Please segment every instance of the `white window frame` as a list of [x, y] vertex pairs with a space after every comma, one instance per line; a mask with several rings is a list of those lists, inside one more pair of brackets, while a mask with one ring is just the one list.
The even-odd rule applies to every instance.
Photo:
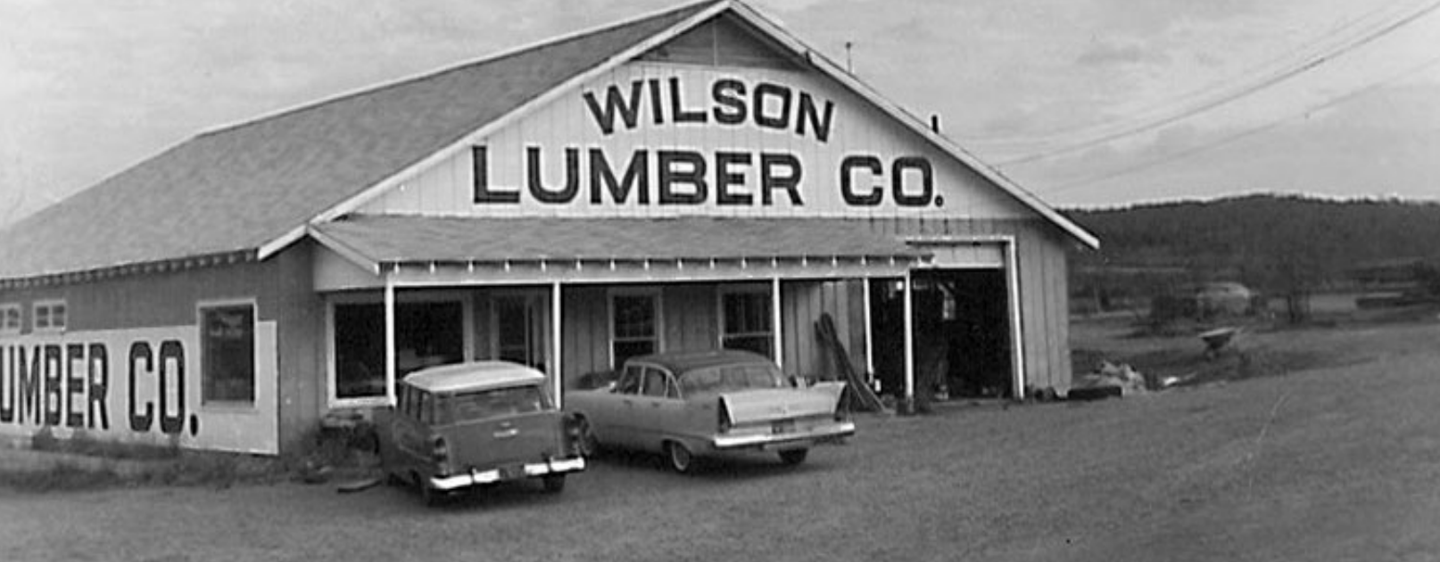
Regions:
[[[716, 315], [717, 337], [716, 344], [718, 348], [725, 349], [725, 340], [730, 337], [753, 337], [764, 336], [773, 349], [776, 329], [774, 325], [775, 305], [772, 288], [769, 284], [745, 284], [743, 285], [722, 285], [716, 293]], [[766, 321], [772, 324], [767, 332], [750, 332], [728, 333], [725, 316], [725, 297], [736, 294], [752, 294], [764, 297], [769, 303], [769, 308], [766, 312]], [[770, 359], [774, 360], [780, 350], [772, 349]]]
[[[325, 393], [327, 407], [331, 409], [342, 408], [384, 406], [390, 405], [389, 398], [385, 395], [355, 398], [339, 398], [336, 393], [337, 371], [336, 366], [337, 352], [335, 348], [335, 306], [340, 305], [363, 304], [384, 304], [384, 294], [380, 292], [349, 294], [329, 294], [325, 299]], [[476, 359], [475, 342], [474, 298], [472, 290], [414, 290], [396, 291], [396, 304], [422, 302], [461, 302], [463, 333], [462, 352], [466, 361]]]
[[[19, 335], [22, 331], [24, 323], [23, 306], [19, 303], [0, 303], [0, 335]], [[7, 325], [6, 320], [12, 310], [15, 315], [15, 325]]]
[[[205, 300], [197, 302], [195, 308], [198, 352], [200, 373], [198, 378], [200, 382], [199, 396], [201, 409], [211, 411], [221, 410], [226, 411], [258, 411], [260, 401], [259, 382], [261, 364], [258, 349], [260, 343], [259, 328], [261, 317], [257, 298], [239, 298], [235, 299]], [[204, 386], [208, 375], [205, 371], [206, 359], [205, 355], [204, 312], [209, 309], [242, 307], [249, 306], [252, 312], [252, 335], [254, 342], [252, 349], [252, 397], [251, 401], [229, 400], [206, 400]]]
[[[486, 296], [488, 309], [485, 313], [489, 316], [484, 320], [487, 331], [486, 338], [486, 357], [493, 359], [498, 359], [500, 355], [500, 338], [498, 306], [501, 300], [507, 299], [518, 298], [526, 300], [526, 306], [529, 306], [529, 299], [537, 298], [541, 301], [544, 311], [539, 316], [542, 331], [546, 334], [550, 334], [550, 307], [554, 305], [550, 303], [549, 287], [526, 287], [524, 288], [511, 288], [489, 291]], [[544, 348], [545, 362], [548, 367], [553, 361], [550, 349], [552, 345], [546, 344]]]
[[[54, 299], [50, 300], [37, 301], [32, 304], [32, 312], [31, 319], [33, 333], [62, 333], [66, 331], [70, 314], [69, 307], [64, 299]], [[54, 310], [57, 306], [65, 310], [63, 321], [58, 326], [54, 321]], [[42, 328], [39, 324], [42, 309], [46, 311], [45, 317], [47, 323]]]
[[615, 334], [615, 298], [620, 297], [650, 296], [654, 304], [655, 315], [654, 353], [662, 353], [665, 349], [665, 321], [663, 294], [660, 287], [616, 287], [609, 289], [606, 300], [607, 310], [606, 318], [607, 350], [606, 350], [610, 365], [616, 368], [623, 367], [615, 364], [615, 345], [617, 341]]

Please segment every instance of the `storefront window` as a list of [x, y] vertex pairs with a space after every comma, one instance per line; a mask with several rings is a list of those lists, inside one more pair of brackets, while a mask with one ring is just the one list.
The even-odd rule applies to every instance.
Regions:
[[[349, 303], [334, 305], [335, 398], [344, 399], [385, 397], [385, 381], [385, 311], [383, 303]], [[463, 306], [457, 301], [437, 302], [401, 302], [396, 305], [395, 361], [397, 382], [412, 371], [431, 366], [462, 361], [464, 357]]]
[[772, 358], [773, 334], [770, 295], [763, 291], [747, 291], [743, 292], [729, 292], [721, 294], [722, 347], [728, 349], [748, 350]]
[[615, 368], [620, 368], [629, 358], [657, 352], [658, 348], [658, 303], [658, 296], [654, 294], [624, 294], [613, 296], [611, 305], [612, 315], [612, 357]]
[[228, 402], [253, 403], [255, 398], [254, 330], [255, 322], [253, 305], [240, 305], [208, 308], [201, 308], [202, 324], [202, 401], [207, 402]]

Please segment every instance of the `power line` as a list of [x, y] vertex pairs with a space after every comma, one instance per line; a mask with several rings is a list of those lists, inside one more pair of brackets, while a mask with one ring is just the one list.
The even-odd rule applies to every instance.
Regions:
[[1440, 8], [1440, 1], [1430, 3], [1424, 8], [1373, 32], [1369, 33], [1331, 53], [1321, 54], [1304, 63], [1237, 91], [1206, 102], [1197, 106], [1160, 119], [1127, 128], [1086, 141], [1073, 143], [1063, 147], [996, 163], [999, 168], [1046, 159], [1070, 153], [1153, 129], [1176, 122], [1254, 93], [1324, 64], [1334, 59], [1369, 43]]
[[[1293, 65], [1309, 60], [1318, 54], [1335, 49], [1354, 38], [1344, 37], [1338, 45], [1324, 45], [1325, 40], [1347, 34], [1347, 28], [1356, 27], [1373, 16], [1396, 6], [1394, 4], [1369, 11], [1334, 27], [1320, 36], [1287, 50], [1284, 54], [1274, 57], [1252, 67], [1235, 76], [1236, 79], [1245, 78], [1243, 83], [1249, 83], [1248, 75], [1259, 74], [1256, 78], [1264, 78]], [[992, 146], [1026, 144], [1031, 145], [1062, 144], [1075, 141], [1066, 137], [1092, 137], [1100, 131], [1111, 130], [1128, 126], [1124, 121], [1078, 126], [1027, 137], [993, 138], [960, 138], [968, 145], [987, 145]], [[1239, 80], [1232, 79], [1213, 83], [1166, 100], [1135, 110], [1127, 120], [1134, 122], [1142, 122], [1152, 118], [1151, 114], [1162, 114], [1176, 111], [1170, 107], [1182, 101], [1198, 98], [1214, 91], [1223, 91]], [[1393, 18], [1387, 16], [1384, 21], [1366, 24], [1371, 29], [1363, 31], [1360, 35], [1373, 32]], [[1302, 55], [1298, 60], [1294, 60], [1297, 53]]]
[[1439, 56], [1382, 80], [1318, 104], [1263, 125], [1223, 137], [1215, 141], [1197, 146], [1153, 160], [1099, 175], [1060, 184], [1051, 189], [1037, 190], [1047, 195], [1052, 195], [1106, 180], [1140, 171], [1214, 149], [1276, 128], [1293, 120], [1367, 94], [1383, 86], [1436, 65], [1440, 63]]

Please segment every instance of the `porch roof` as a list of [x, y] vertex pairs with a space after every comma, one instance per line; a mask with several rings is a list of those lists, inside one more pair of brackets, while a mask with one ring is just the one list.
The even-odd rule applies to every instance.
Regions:
[[386, 265], [527, 262], [722, 260], [873, 259], [902, 259], [908, 261], [930, 256], [930, 251], [908, 245], [897, 237], [875, 232], [863, 220], [808, 218], [717, 218], [713, 217], [580, 219], [572, 218], [478, 218], [362, 215], [312, 226], [310, 232], [319, 242], [376, 274]]

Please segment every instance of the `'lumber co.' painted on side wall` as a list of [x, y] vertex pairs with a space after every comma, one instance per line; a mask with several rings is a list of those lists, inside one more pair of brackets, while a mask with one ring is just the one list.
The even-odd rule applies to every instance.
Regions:
[[[163, 444], [257, 452], [275, 452], [274, 357], [258, 362], [255, 401], [248, 403], [204, 404], [201, 398], [202, 375], [196, 327], [179, 327], [31, 335], [0, 340], [0, 435], [30, 436], [36, 428], [50, 428], [61, 438], [81, 432], [99, 439], [136, 443]], [[257, 348], [273, 348], [273, 323], [257, 324]], [[260, 335], [271, 336], [263, 342]]]

